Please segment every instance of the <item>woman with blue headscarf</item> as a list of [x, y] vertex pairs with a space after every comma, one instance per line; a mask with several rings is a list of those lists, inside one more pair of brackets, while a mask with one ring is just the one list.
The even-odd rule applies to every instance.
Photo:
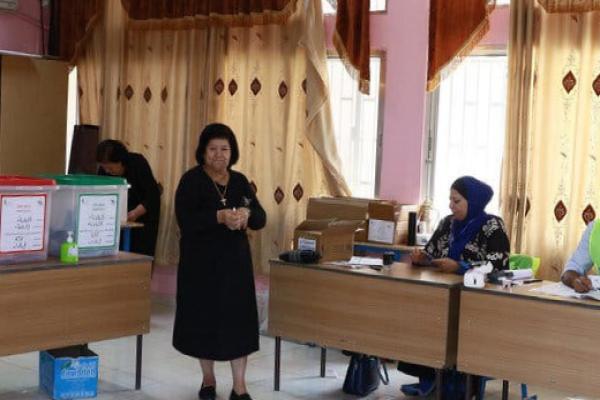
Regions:
[[424, 250], [416, 250], [410, 255], [414, 264], [424, 264], [431, 263], [442, 271], [451, 273], [464, 274], [474, 263], [490, 261], [496, 270], [507, 269], [510, 246], [502, 218], [485, 213], [485, 208], [493, 196], [493, 191], [489, 185], [469, 176], [458, 178], [452, 185], [450, 193], [450, 209], [452, 213], [443, 219], [427, 244]]
[[[424, 249], [415, 251], [411, 254], [412, 264], [437, 266], [441, 271], [450, 273], [463, 274], [476, 263], [492, 262], [494, 269], [500, 270], [507, 269], [510, 246], [502, 218], [485, 213], [485, 208], [493, 196], [493, 191], [490, 186], [470, 176], [459, 177], [452, 185], [450, 193], [450, 209], [452, 213], [442, 220]], [[415, 396], [427, 396], [435, 390], [434, 380], [435, 374], [433, 368], [409, 363], [399, 362], [398, 369], [402, 372], [419, 378], [419, 383], [402, 385], [401, 389], [404, 394]], [[443, 399], [463, 399], [465, 388], [464, 375], [450, 369], [445, 375]], [[473, 379], [475, 387], [478, 383], [478, 379]]]

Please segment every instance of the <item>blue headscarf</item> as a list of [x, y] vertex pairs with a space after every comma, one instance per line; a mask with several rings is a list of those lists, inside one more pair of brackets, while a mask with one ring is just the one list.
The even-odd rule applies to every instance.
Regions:
[[448, 256], [456, 261], [460, 261], [460, 256], [466, 245], [469, 241], [473, 239], [490, 217], [484, 210], [491, 199], [493, 195], [493, 190], [489, 185], [470, 176], [465, 176], [458, 178], [450, 187], [460, 193], [468, 201], [468, 207], [467, 216], [461, 221], [453, 220], [451, 224], [451, 232], [449, 242], [449, 249]]

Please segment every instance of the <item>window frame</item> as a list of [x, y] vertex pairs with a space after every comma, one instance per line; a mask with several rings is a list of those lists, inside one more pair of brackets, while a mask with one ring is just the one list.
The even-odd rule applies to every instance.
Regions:
[[[435, 152], [437, 141], [440, 92], [439, 94], [441, 84], [433, 91], [427, 93], [426, 104], [426, 120], [425, 137], [423, 141], [422, 156], [424, 172], [421, 178], [421, 189], [420, 198], [424, 200], [426, 199], [433, 200], [433, 193], [435, 185], [435, 179], [434, 175], [435, 167]], [[469, 56], [508, 56], [508, 47], [504, 45], [483, 45], [474, 49]]]
[[[378, 95], [377, 127], [376, 134], [377, 139], [376, 144], [376, 153], [375, 162], [376, 168], [375, 173], [374, 196], [378, 197], [380, 192], [381, 184], [382, 157], [383, 149], [383, 144], [385, 100], [386, 72], [387, 58], [387, 52], [382, 49], [371, 49], [370, 53], [370, 57], [378, 57], [380, 60], [380, 67]], [[332, 49], [327, 49], [327, 58], [341, 59], [338, 53]], [[371, 86], [370, 89], [371, 91], [376, 89]]]

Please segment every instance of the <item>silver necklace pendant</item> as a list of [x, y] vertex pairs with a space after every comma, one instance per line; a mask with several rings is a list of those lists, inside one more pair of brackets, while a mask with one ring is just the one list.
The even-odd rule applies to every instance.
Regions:
[[224, 207], [225, 205], [226, 207], [226, 203], [227, 199], [225, 198], [221, 198], [220, 200]]

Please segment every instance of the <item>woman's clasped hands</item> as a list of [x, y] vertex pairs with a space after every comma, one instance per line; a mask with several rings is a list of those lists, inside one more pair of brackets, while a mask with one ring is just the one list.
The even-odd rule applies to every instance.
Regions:
[[231, 230], [243, 230], [247, 228], [249, 215], [250, 215], [250, 210], [245, 207], [241, 207], [243, 208], [224, 209], [217, 211], [217, 219], [220, 224], [224, 224]]

